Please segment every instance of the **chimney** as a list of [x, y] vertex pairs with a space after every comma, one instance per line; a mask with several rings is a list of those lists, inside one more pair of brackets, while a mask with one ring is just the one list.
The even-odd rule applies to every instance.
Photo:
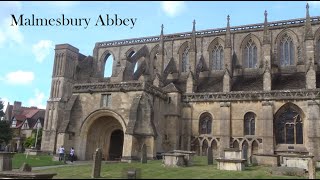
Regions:
[[19, 111], [21, 108], [22, 103], [18, 101], [14, 101], [13, 110], [14, 111]]

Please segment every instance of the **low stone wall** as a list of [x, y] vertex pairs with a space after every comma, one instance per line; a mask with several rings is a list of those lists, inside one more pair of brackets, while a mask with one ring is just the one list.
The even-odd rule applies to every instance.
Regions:
[[239, 171], [243, 171], [245, 169], [245, 165], [244, 164], [246, 160], [244, 159], [224, 159], [218, 158], [216, 159], [217, 163], [217, 169], [222, 170], [226, 170]]
[[275, 167], [280, 165], [279, 162], [279, 156], [277, 155], [267, 155], [257, 154], [253, 154], [252, 157], [252, 164], [257, 165], [266, 165]]

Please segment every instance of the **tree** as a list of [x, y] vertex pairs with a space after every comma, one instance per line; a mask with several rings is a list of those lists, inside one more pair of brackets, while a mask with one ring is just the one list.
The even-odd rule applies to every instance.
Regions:
[[[4, 143], [7, 144], [8, 144], [8, 142], [12, 139], [13, 133], [12, 129], [10, 127], [10, 123], [9, 121], [1, 120], [0, 121], [0, 144]], [[0, 100], [0, 119], [2, 119], [4, 115], [3, 109], [4, 105], [3, 107], [3, 101]]]
[[[34, 147], [35, 145], [36, 139], [37, 129], [35, 129], [32, 131], [32, 135], [26, 139], [24, 143], [24, 147], [29, 148]], [[42, 129], [41, 127], [38, 132], [37, 144], [36, 147], [40, 147], [41, 145]]]

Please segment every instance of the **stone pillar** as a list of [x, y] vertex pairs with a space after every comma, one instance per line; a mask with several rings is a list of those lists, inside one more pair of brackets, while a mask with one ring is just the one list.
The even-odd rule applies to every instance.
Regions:
[[266, 91], [270, 91], [271, 89], [272, 84], [271, 81], [271, 71], [270, 73], [271, 65], [271, 45], [269, 44], [264, 44], [263, 47], [263, 60], [265, 61], [260, 63], [264, 63], [264, 68], [265, 70], [263, 76], [263, 90]]
[[130, 161], [134, 158], [133, 157], [132, 151], [134, 147], [133, 146], [134, 137], [133, 136], [128, 134], [124, 134], [124, 138], [123, 149], [122, 157], [121, 161], [128, 162], [132, 162]]
[[100, 177], [101, 167], [102, 156], [102, 152], [100, 148], [97, 148], [94, 154], [93, 159], [93, 164], [91, 177], [94, 178], [98, 178]]
[[309, 179], [316, 179], [316, 163], [313, 159], [312, 157], [308, 162], [308, 173]]
[[309, 154], [314, 156], [315, 160], [318, 161], [320, 160], [319, 153], [320, 141], [319, 143], [320, 134], [320, 130], [319, 132], [320, 127], [319, 120], [320, 114], [319, 112], [320, 110], [318, 101], [310, 100], [308, 102], [308, 113], [306, 117], [308, 117], [307, 122], [308, 126], [304, 126], [304, 127], [303, 131], [307, 133], [304, 134], [307, 134], [307, 138], [303, 138], [305, 139], [304, 140], [308, 139], [306, 143], [308, 148]]
[[220, 102], [220, 141], [219, 153], [222, 158], [224, 157], [224, 149], [230, 147], [231, 128], [231, 107], [231, 103], [229, 102]]
[[16, 153], [4, 152], [0, 152], [0, 171], [11, 171], [12, 169], [12, 161], [13, 155]]
[[231, 82], [232, 78], [231, 78], [229, 73], [228, 70], [226, 70], [223, 78], [223, 92], [230, 92], [231, 90]]
[[259, 119], [260, 126], [262, 129], [262, 136], [263, 140], [262, 144], [263, 148], [263, 152], [262, 153], [266, 155], [273, 155], [274, 153], [274, 139], [273, 134], [274, 136], [273, 129], [273, 102], [269, 101], [263, 101], [262, 104], [262, 115], [260, 121]]
[[188, 77], [186, 84], [186, 93], [194, 93], [195, 89], [195, 85], [193, 73], [191, 72], [189, 72]]

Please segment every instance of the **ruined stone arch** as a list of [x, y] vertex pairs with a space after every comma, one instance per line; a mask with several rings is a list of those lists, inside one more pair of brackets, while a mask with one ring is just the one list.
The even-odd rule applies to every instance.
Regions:
[[110, 56], [112, 57], [111, 69], [112, 73], [111, 71], [111, 77], [113, 77], [115, 72], [115, 66], [117, 65], [117, 61], [115, 57], [113, 52], [112, 51], [107, 49], [108, 50], [105, 50], [103, 54], [100, 56], [99, 61], [99, 69], [102, 70], [102, 75], [104, 78], [105, 71], [107, 67], [106, 66], [107, 61]]
[[209, 70], [223, 70], [224, 68], [225, 61], [224, 54], [225, 41], [220, 38], [221, 37], [217, 37], [213, 39], [209, 45], [207, 50], [209, 55], [209, 60], [208, 62], [209, 66]]
[[[263, 64], [262, 61], [262, 44], [259, 38], [255, 35], [251, 33], [250, 33], [246, 36], [245, 36], [241, 42], [240, 49], [240, 65], [244, 68], [258, 68]], [[247, 51], [250, 45], [252, 45], [252, 47], [256, 46], [256, 62], [252, 65], [254, 66], [248, 65], [249, 63], [248, 58]], [[254, 50], [254, 49], [255, 48], [251, 49]]]
[[[275, 57], [274, 62], [271, 63], [278, 65], [280, 68], [281, 66], [281, 52], [282, 54], [281, 46], [281, 42], [285, 36], [287, 36], [292, 40], [293, 44], [293, 56], [294, 54], [293, 62], [294, 60], [293, 64], [295, 67], [298, 63], [303, 63], [301, 57], [302, 56], [301, 52], [301, 48], [300, 41], [298, 36], [295, 32], [290, 29], [286, 28], [287, 29], [284, 29], [276, 36], [274, 45], [275, 44], [274, 49]], [[301, 62], [298, 61], [300, 60]]]
[[235, 139], [232, 144], [233, 146], [233, 148], [240, 149], [240, 145], [238, 144], [240, 144], [238, 140], [236, 139]]
[[178, 53], [179, 59], [179, 72], [188, 72], [190, 64], [189, 52], [190, 44], [188, 41], [185, 41], [180, 47], [177, 53]]
[[274, 135], [276, 144], [303, 144], [305, 143], [304, 138], [305, 137], [304, 132], [304, 123], [305, 115], [300, 107], [299, 107], [293, 103], [289, 102], [280, 107], [276, 112], [274, 116]]
[[201, 144], [202, 144], [202, 156], [206, 156], [207, 154], [208, 149], [209, 147], [209, 143], [207, 139], [205, 138], [204, 138]]
[[125, 56], [127, 59], [131, 57], [133, 54], [137, 52], [135, 48], [136, 47], [132, 47], [130, 48], [126, 51]]
[[259, 150], [259, 142], [257, 140], [253, 140], [251, 146], [251, 151], [253, 155], [256, 154], [258, 154]]

